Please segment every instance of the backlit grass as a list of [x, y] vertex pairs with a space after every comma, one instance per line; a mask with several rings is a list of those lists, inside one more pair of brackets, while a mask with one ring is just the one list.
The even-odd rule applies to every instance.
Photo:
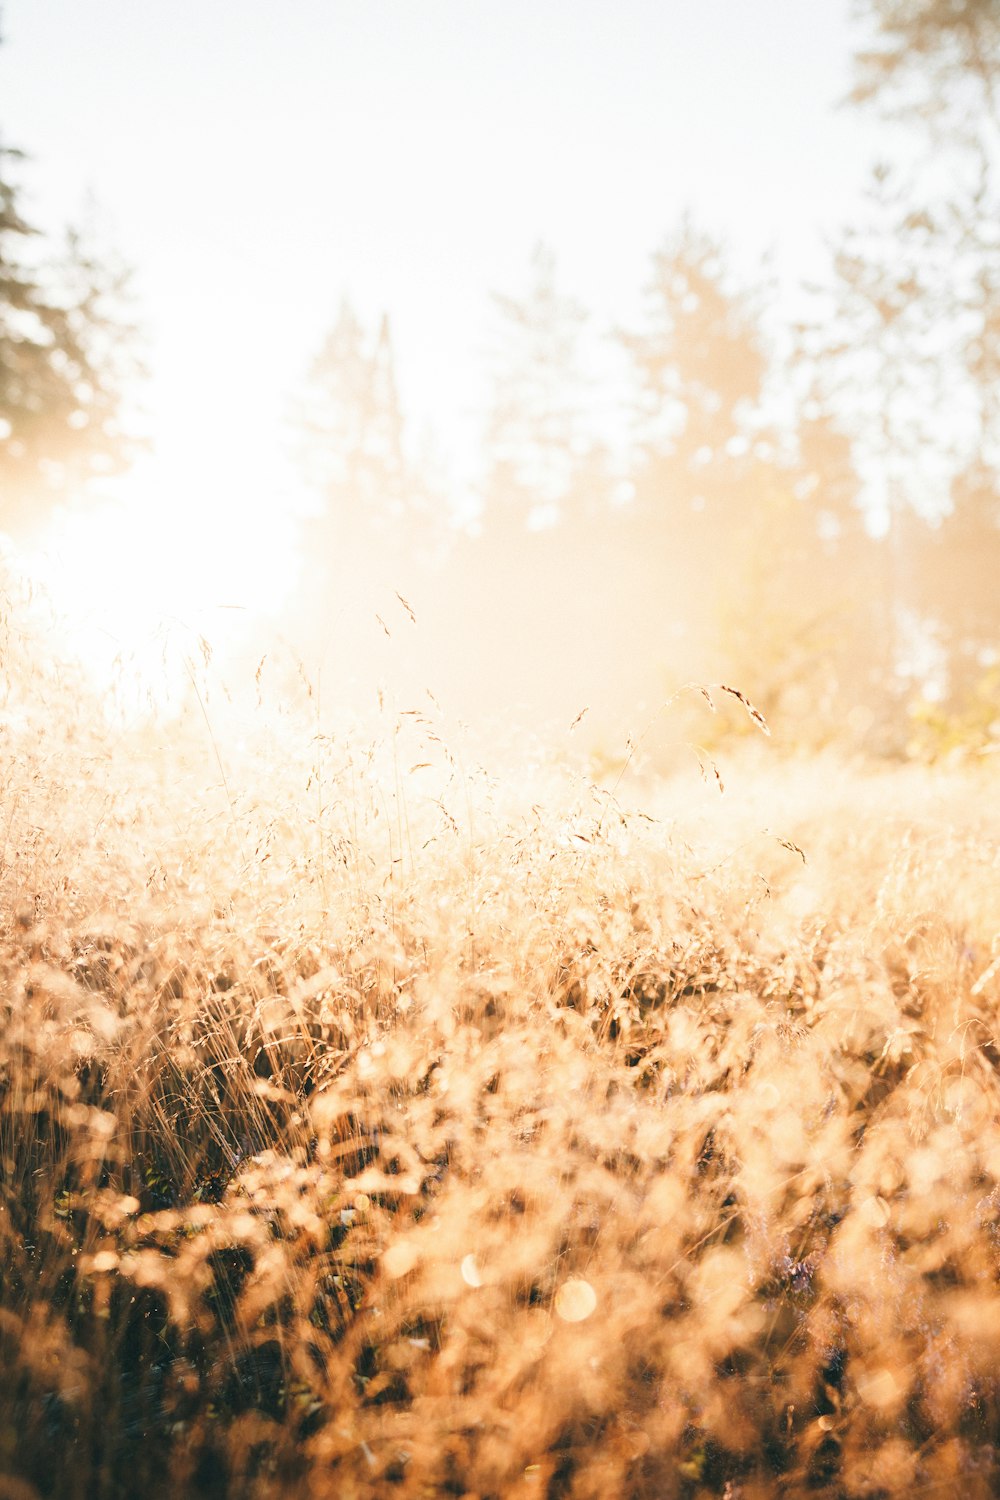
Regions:
[[237, 742], [198, 716], [143, 734], [106, 731], [50, 694], [46, 712], [11, 715], [3, 729], [0, 1158], [0, 1495], [85, 1500], [131, 1495], [576, 1497], [988, 1495], [996, 1492], [1000, 1351], [1000, 1050], [1000, 869], [995, 768], [861, 770], [835, 762], [725, 761], [726, 794], [692, 770], [657, 784], [631, 766], [614, 793], [555, 757], [531, 752], [480, 767], [434, 711], [399, 715], [373, 740], [282, 720]]

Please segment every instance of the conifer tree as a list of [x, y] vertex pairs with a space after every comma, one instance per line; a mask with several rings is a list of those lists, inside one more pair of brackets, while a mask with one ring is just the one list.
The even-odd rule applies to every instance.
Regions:
[[874, 175], [870, 214], [849, 236], [838, 259], [840, 321], [821, 362], [855, 440], [860, 466], [883, 492], [889, 523], [886, 577], [896, 619], [907, 615], [933, 636], [947, 665], [947, 686], [956, 704], [996, 660], [1000, 626], [1000, 324], [1000, 9], [995, 0], [869, 0], [860, 13], [869, 33], [856, 58], [855, 102], [908, 129], [893, 165], [880, 164]]
[[493, 301], [498, 317], [492, 363], [492, 398], [485, 429], [487, 527], [513, 525], [513, 530], [563, 521], [573, 523], [600, 508], [607, 484], [604, 449], [589, 418], [590, 384], [582, 364], [580, 344], [588, 318], [586, 308], [558, 288], [554, 253], [541, 243], [532, 254], [529, 283], [523, 295], [494, 294]]
[[120, 472], [135, 451], [122, 416], [126, 393], [140, 370], [135, 351], [135, 330], [126, 317], [127, 274], [98, 260], [79, 231], [69, 230], [63, 250], [55, 255], [23, 211], [18, 175], [24, 156], [18, 149], [0, 148], [0, 530], [25, 531], [44, 521], [55, 503], [78, 497], [92, 480]]
[[323, 524], [341, 540], [364, 533], [389, 533], [404, 522], [411, 481], [404, 452], [404, 426], [396, 382], [389, 316], [383, 315], [376, 340], [371, 345], [349, 300], [343, 299], [337, 318], [310, 369], [297, 411], [300, 454], [306, 478], [321, 501]]

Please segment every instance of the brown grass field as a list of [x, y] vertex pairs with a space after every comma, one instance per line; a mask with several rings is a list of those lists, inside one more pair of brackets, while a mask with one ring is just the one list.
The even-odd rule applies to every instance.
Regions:
[[762, 1500], [771, 1496], [988, 1496], [1000, 1492], [1000, 810], [995, 759], [950, 768], [866, 767], [719, 748], [725, 794], [685, 765], [661, 782], [630, 766], [615, 788], [551, 753], [480, 766], [434, 718], [403, 714], [375, 738], [318, 734], [287, 719], [231, 744], [196, 715], [143, 734], [104, 730], [52, 690], [44, 713], [9, 715], [3, 726], [0, 1132], [0, 1492], [4, 1500], [190, 1496], [630, 1500]]

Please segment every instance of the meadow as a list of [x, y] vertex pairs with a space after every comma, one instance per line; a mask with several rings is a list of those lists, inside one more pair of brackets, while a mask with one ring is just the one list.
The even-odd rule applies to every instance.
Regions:
[[1000, 1432], [1000, 805], [995, 757], [933, 767], [778, 754], [767, 740], [720, 746], [702, 778], [694, 756], [660, 779], [634, 761], [598, 776], [571, 739], [475, 754], [432, 704], [386, 717], [378, 733], [331, 732], [289, 713], [229, 737], [200, 706], [164, 725], [113, 729], [54, 683], [4, 716], [0, 938], [0, 1495], [5, 1500], [180, 1496], [605, 1500], [996, 1494]]

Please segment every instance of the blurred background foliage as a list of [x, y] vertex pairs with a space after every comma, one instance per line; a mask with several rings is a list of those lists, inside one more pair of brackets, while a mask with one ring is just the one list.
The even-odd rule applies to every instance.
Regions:
[[[554, 253], [538, 244], [520, 287], [492, 297], [491, 404], [483, 414], [477, 481], [456, 494], [433, 433], [413, 433], [398, 386], [390, 314], [366, 328], [347, 298], [289, 404], [288, 434], [313, 505], [302, 527], [300, 580], [285, 621], [288, 639], [336, 685], [364, 667], [374, 599], [402, 595], [407, 615], [377, 615], [408, 671], [469, 713], [508, 704], [511, 712], [572, 720], [587, 682], [595, 737], [630, 721], [688, 680], [737, 681], [796, 745], [844, 741], [880, 753], [935, 754], [1000, 745], [1000, 201], [1000, 9], [994, 0], [863, 0], [851, 106], [885, 119], [885, 158], [874, 166], [864, 213], [830, 245], [829, 277], [803, 292], [794, 316], [761, 284], [739, 284], [725, 247], [688, 219], [670, 231], [651, 257], [643, 320], [632, 328], [595, 328], [586, 308], [562, 291]], [[0, 524], [13, 536], [72, 495], [76, 505], [135, 454], [124, 402], [139, 361], [125, 273], [72, 232], [62, 253], [40, 241], [21, 211], [22, 157], [8, 148], [0, 156]], [[421, 631], [407, 636], [411, 603]]]

